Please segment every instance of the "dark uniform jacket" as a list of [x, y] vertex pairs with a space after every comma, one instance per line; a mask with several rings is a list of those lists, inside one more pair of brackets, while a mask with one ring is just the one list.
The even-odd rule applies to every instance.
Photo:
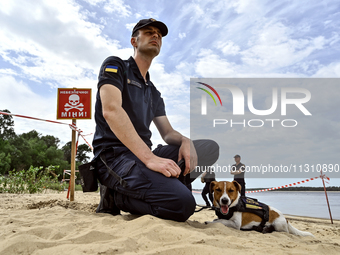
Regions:
[[131, 57], [127, 60], [121, 60], [120, 58], [112, 56], [107, 58], [103, 63], [101, 67], [98, 79], [98, 89], [95, 108], [95, 113], [96, 129], [93, 142], [94, 152], [95, 158], [105, 149], [115, 147], [124, 146], [112, 131], [103, 116], [102, 111], [102, 106], [99, 92], [99, 88], [105, 84], [111, 84], [119, 89], [122, 94], [122, 107], [127, 113], [134, 127], [141, 138], [145, 142], [150, 149], [152, 145], [151, 138], [151, 132], [149, 128], [152, 120], [156, 117], [165, 115], [165, 109], [164, 102], [159, 91], [156, 88], [150, 80], [150, 75], [147, 73], [145, 82], [134, 59]]

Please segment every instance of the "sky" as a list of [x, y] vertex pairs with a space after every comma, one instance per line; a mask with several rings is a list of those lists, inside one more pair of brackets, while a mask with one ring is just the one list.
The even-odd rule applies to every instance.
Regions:
[[[340, 74], [340, 35], [340, 4], [333, 0], [319, 1], [255, 0], [153, 1], [95, 0], [23, 1], [1, 0], [0, 5], [0, 110], [9, 109], [12, 113], [56, 121], [57, 95], [57, 88], [92, 88], [92, 104], [94, 108], [98, 72], [102, 62], [108, 56], [116, 56], [126, 59], [133, 54], [130, 38], [132, 28], [142, 18], [152, 18], [162, 21], [168, 26], [169, 34], [164, 38], [161, 53], [154, 61], [149, 71], [151, 79], [161, 93], [166, 105], [167, 115], [173, 127], [184, 135], [190, 136], [190, 77], [241, 78], [338, 78]], [[71, 131], [67, 126], [19, 118], [14, 117], [15, 131], [18, 135], [35, 129], [43, 135], [52, 135], [59, 138], [62, 146], [71, 139]], [[273, 179], [259, 180], [249, 179], [246, 187], [272, 187], [287, 184], [294, 180]], [[91, 144], [95, 125], [93, 117], [92, 120], [78, 120], [77, 125], [85, 135], [90, 134], [86, 138]], [[154, 126], [151, 126], [153, 134], [152, 141], [156, 145], [163, 142]], [[330, 181], [331, 186], [340, 186], [339, 178]], [[311, 186], [321, 186], [321, 182], [315, 181]], [[200, 182], [195, 182], [193, 187], [200, 188]], [[70, 123], [69, 119], [62, 122]]]

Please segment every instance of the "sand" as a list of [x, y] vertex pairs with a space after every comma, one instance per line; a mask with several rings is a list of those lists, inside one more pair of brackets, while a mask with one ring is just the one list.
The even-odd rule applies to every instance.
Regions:
[[268, 234], [263, 234], [252, 231], [246, 232], [235, 230], [220, 224], [205, 225], [204, 221], [209, 221], [215, 218], [214, 212], [210, 210], [204, 210], [193, 215], [187, 222], [181, 223], [168, 220], [163, 220], [149, 215], [141, 216], [132, 215], [125, 213], [119, 216], [114, 216], [107, 214], [98, 214], [94, 213], [99, 200], [99, 194], [76, 192], [74, 202], [69, 202], [66, 198], [66, 192], [58, 193], [49, 192], [44, 194], [0, 194], [0, 254], [32, 254], [37, 255], [72, 254], [172, 254], [176, 255], [187, 254], [325, 254], [340, 254], [340, 221], [335, 221], [332, 226], [329, 220], [312, 218], [287, 216], [292, 225], [301, 230], [313, 233], [315, 237], [301, 237], [279, 232]]

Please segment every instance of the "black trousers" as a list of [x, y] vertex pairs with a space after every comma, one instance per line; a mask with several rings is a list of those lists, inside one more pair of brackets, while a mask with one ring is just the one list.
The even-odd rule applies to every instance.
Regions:
[[206, 182], [201, 194], [201, 195], [205, 202], [207, 206], [210, 206], [210, 203], [207, 197], [207, 193], [208, 195], [208, 196], [212, 204], [213, 204], [213, 196], [211, 192], [210, 191], [210, 186], [211, 182]]
[[245, 196], [245, 182], [243, 178], [235, 178], [234, 180], [238, 182], [241, 186], [242, 187], [241, 192], [241, 196]]
[[[196, 205], [195, 200], [191, 192], [191, 182], [195, 180], [202, 172], [200, 170], [215, 163], [219, 155], [219, 147], [216, 142], [209, 140], [197, 140], [193, 141], [198, 157], [198, 167], [188, 175], [184, 177], [182, 174], [178, 179], [173, 177], [168, 178], [162, 174], [149, 169], [130, 151], [125, 147], [115, 147], [104, 152], [107, 164], [128, 183], [124, 188], [107, 170], [103, 163], [98, 159], [96, 160], [97, 164], [98, 178], [100, 183], [107, 188], [100, 191], [111, 194], [110, 201], [101, 201], [109, 197], [105, 194], [101, 194], [101, 200], [99, 206], [106, 206], [113, 207], [112, 194], [114, 197], [114, 204], [121, 210], [132, 213], [144, 215], [148, 214], [162, 218], [180, 221], [186, 221], [194, 212]], [[159, 145], [153, 152], [156, 156], [172, 159], [177, 163], [178, 157], [179, 147], [170, 145], [163, 146]], [[117, 210], [114, 208], [105, 208], [105, 212]]]

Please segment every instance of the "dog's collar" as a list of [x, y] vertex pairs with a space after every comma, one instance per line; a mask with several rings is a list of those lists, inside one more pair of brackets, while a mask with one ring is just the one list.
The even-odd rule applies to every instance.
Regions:
[[[220, 208], [215, 208], [215, 213], [218, 217], [220, 219], [226, 219], [228, 220], [233, 217], [234, 213], [235, 212], [239, 210], [241, 200], [239, 200], [237, 204], [235, 206], [231, 207], [230, 206], [227, 214], [222, 214], [220, 210]], [[235, 201], [231, 201], [230, 205], [234, 202], [236, 201], [234, 200]], [[219, 206], [221, 205], [219, 204], [221, 203], [217, 202]]]

